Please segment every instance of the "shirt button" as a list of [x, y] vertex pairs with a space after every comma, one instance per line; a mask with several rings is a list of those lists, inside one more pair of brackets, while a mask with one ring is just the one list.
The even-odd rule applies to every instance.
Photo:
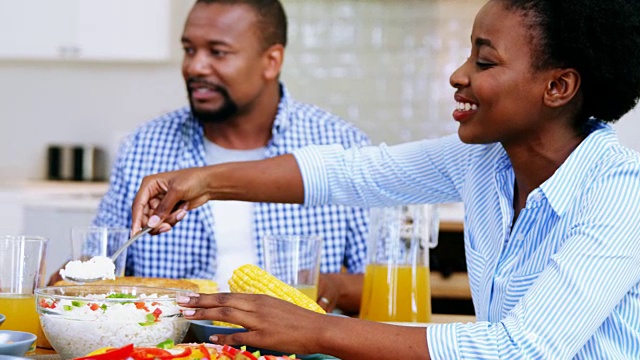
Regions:
[[529, 341], [533, 342], [536, 342], [538, 340], [538, 336], [537, 335], [533, 333], [529, 333], [529, 335], [528, 333], [526, 337]]
[[516, 241], [520, 241], [524, 240], [524, 235], [520, 233], [521, 234], [517, 234], [515, 238]]

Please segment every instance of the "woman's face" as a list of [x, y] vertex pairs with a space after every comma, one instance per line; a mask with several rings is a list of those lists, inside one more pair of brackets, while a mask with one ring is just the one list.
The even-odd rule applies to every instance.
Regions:
[[470, 57], [450, 77], [450, 84], [457, 89], [455, 94], [456, 108], [453, 114], [454, 119], [459, 122], [459, 137], [466, 143], [487, 143], [500, 142], [506, 145], [539, 140], [542, 133], [544, 113], [543, 95], [549, 79], [545, 71], [534, 71], [531, 65], [532, 53], [532, 30], [524, 20], [524, 13], [506, 10], [500, 0], [490, 0], [478, 13], [475, 20], [471, 37], [472, 47]]

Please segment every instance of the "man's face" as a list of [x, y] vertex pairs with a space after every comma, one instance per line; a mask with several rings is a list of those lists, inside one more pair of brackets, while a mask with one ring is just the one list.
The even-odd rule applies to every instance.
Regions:
[[264, 65], [264, 50], [261, 37], [257, 26], [257, 16], [253, 9], [245, 5], [196, 3], [190, 13], [186, 21], [182, 38], [184, 53], [182, 71], [187, 87], [188, 96], [193, 113], [201, 122], [223, 122], [246, 110], [259, 95], [265, 85], [262, 69]]

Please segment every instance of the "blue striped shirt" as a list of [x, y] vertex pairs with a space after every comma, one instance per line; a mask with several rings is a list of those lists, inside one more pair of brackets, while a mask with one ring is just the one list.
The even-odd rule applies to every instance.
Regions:
[[[121, 148], [111, 174], [109, 190], [102, 200], [94, 224], [106, 226], [131, 227], [131, 205], [144, 176], [161, 172], [206, 165], [202, 126], [192, 115], [189, 108], [185, 107], [164, 115], [143, 125], [132, 134]], [[364, 271], [368, 219], [366, 210], [343, 206], [324, 206], [310, 208], [295, 204], [258, 203], [254, 205], [253, 218], [253, 235], [260, 266], [262, 250], [260, 239], [267, 234], [319, 235], [323, 240], [321, 272], [339, 272], [344, 264], [348, 271], [360, 273]], [[152, 237], [147, 235], [137, 241], [127, 251], [127, 274], [148, 277], [188, 278], [212, 278], [216, 272], [218, 253], [216, 243], [215, 222], [210, 202], [192, 211], [169, 232]], [[272, 129], [272, 138], [267, 145], [264, 154], [265, 158], [292, 152], [296, 148], [312, 144], [340, 144], [346, 147], [368, 145], [370, 141], [367, 136], [353, 125], [317, 107], [295, 101], [282, 85], [282, 95]]]
[[375, 206], [411, 203], [465, 202], [465, 249], [471, 292], [478, 322], [435, 325], [427, 328], [427, 338], [431, 359], [639, 359], [640, 352], [640, 155], [621, 146], [611, 126], [596, 123], [593, 130], [549, 179], [529, 194], [525, 206], [512, 228], [514, 175], [508, 156], [500, 144], [478, 145], [463, 144], [457, 136], [421, 141], [395, 146], [370, 147], [343, 152], [338, 146], [305, 148], [294, 153], [304, 176], [306, 203], [310, 205], [329, 203]]

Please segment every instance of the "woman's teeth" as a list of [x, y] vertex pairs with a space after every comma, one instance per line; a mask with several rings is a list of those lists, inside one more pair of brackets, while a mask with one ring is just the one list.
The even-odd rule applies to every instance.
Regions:
[[456, 109], [462, 111], [477, 110], [478, 106], [475, 104], [459, 102], [456, 102]]

